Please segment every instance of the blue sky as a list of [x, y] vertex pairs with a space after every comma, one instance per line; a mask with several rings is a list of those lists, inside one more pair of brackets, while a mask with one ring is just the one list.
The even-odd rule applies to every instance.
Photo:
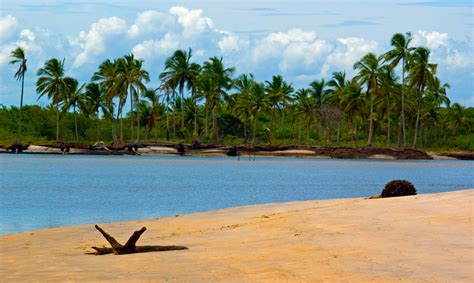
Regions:
[[[389, 49], [389, 40], [394, 33], [411, 31], [414, 36], [413, 44], [428, 47], [432, 52], [432, 61], [439, 64], [438, 73], [442, 81], [450, 83], [451, 87], [448, 93], [450, 100], [474, 107], [474, 42], [474, 8], [471, 1], [426, 1], [422, 0], [378, 1], [373, 0], [359, 1], [338, 0], [328, 1], [157, 1], [41, 1], [1, 0], [0, 5], [0, 105], [19, 104], [19, 84], [12, 78], [16, 68], [9, 64], [9, 53], [19, 45], [26, 50], [29, 66], [26, 82], [25, 104], [36, 103], [37, 96], [34, 87], [36, 70], [50, 57], [65, 58], [67, 74], [87, 83], [100, 62], [107, 58], [113, 59], [133, 51], [136, 57], [145, 59], [145, 67], [151, 75], [150, 87], [155, 87], [165, 59], [177, 48], [193, 48], [195, 62], [201, 63], [212, 56], [222, 56], [226, 64], [235, 66], [238, 73], [254, 73], [258, 80], [269, 80], [273, 74], [280, 74], [297, 87], [305, 87], [311, 80], [323, 78], [328, 79], [333, 71], [345, 70], [349, 75], [353, 75], [352, 64], [368, 52], [382, 53]], [[46, 104], [47, 100], [41, 100], [40, 104]]]

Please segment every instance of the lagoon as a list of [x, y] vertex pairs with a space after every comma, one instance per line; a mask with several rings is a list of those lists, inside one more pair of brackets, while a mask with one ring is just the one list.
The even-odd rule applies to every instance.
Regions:
[[419, 193], [431, 193], [474, 188], [474, 162], [453, 160], [349, 160], [259, 157], [251, 161], [244, 157], [240, 159], [228, 157], [132, 156], [22, 155], [1, 154], [0, 159], [0, 234], [6, 234], [53, 227], [121, 221], [136, 219], [152, 218], [219, 209], [228, 207], [266, 203], [322, 199], [365, 197], [379, 193], [387, 182], [393, 179], [406, 179], [414, 183]]

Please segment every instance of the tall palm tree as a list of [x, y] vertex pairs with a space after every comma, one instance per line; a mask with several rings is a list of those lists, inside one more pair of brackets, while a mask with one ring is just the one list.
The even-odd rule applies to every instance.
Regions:
[[454, 103], [450, 108], [449, 110], [448, 127], [452, 132], [455, 135], [459, 134], [460, 130], [464, 128], [469, 132], [471, 131], [471, 128], [474, 123], [474, 121], [470, 119], [467, 112], [465, 107], [464, 107], [458, 103]]
[[87, 114], [93, 116], [97, 123], [96, 141], [100, 141], [100, 111], [104, 114], [108, 111], [107, 106], [105, 100], [104, 93], [100, 85], [95, 83], [88, 83], [85, 88], [84, 98], [86, 107], [85, 107]]
[[260, 83], [254, 83], [252, 90], [248, 97], [248, 105], [253, 117], [253, 136], [251, 145], [253, 146], [255, 145], [256, 133], [257, 125], [260, 111], [264, 110], [268, 108], [269, 102], [267, 95], [266, 96], [264, 85]]
[[[115, 145], [123, 142], [123, 138], [122, 127], [120, 127], [120, 140], [117, 136], [114, 120], [118, 120], [121, 116], [123, 105], [125, 104], [125, 100], [126, 88], [124, 93], [123, 88], [120, 87], [120, 72], [119, 68], [120, 63], [119, 59], [112, 61], [108, 59], [100, 63], [98, 70], [94, 74], [91, 79], [94, 82], [98, 82], [102, 91], [104, 92], [104, 97], [108, 107], [107, 106], [108, 111], [107, 114], [110, 118], [112, 122], [112, 132], [113, 144]], [[115, 108], [113, 100], [117, 97], [119, 98], [118, 108], [115, 116]], [[120, 120], [120, 125], [122, 125], [122, 120]]]
[[[177, 88], [182, 100], [184, 97], [184, 93], [185, 85], [188, 89], [188, 90], [192, 88], [192, 82], [199, 72], [199, 65], [191, 62], [192, 53], [192, 49], [190, 47], [187, 52], [184, 50], [176, 50], [171, 57], [166, 60], [164, 70], [159, 77], [161, 80], [166, 82], [173, 86], [173, 88]], [[182, 127], [184, 131], [184, 119], [182, 119]], [[184, 115], [183, 109], [181, 108], [182, 115]]]
[[17, 141], [20, 142], [22, 133], [21, 131], [22, 121], [23, 94], [24, 92], [24, 80], [25, 74], [27, 70], [27, 61], [24, 50], [20, 47], [17, 48], [10, 53], [10, 57], [15, 58], [9, 62], [11, 63], [9, 64], [19, 64], [18, 68], [14, 76], [14, 78], [21, 82], [20, 106], [19, 110], [18, 131], [18, 136]]
[[359, 116], [366, 105], [366, 95], [363, 93], [361, 85], [354, 80], [347, 85], [343, 94], [342, 102], [342, 106], [344, 110], [348, 114], [353, 125], [353, 128], [351, 132], [351, 139], [357, 146], [358, 140], [358, 128], [359, 130], [358, 121], [358, 114]]
[[142, 93], [143, 97], [147, 99], [151, 104], [151, 108], [149, 112], [149, 114], [147, 118], [147, 122], [148, 132], [149, 132], [153, 129], [154, 129], [155, 137], [155, 142], [157, 139], [156, 120], [157, 114], [158, 116], [159, 99], [159, 95], [155, 90], [147, 89], [146, 91]]
[[332, 75], [332, 79], [326, 84], [330, 87], [329, 94], [327, 97], [328, 103], [337, 109], [337, 119], [338, 117], [337, 126], [338, 124], [337, 133], [337, 143], [340, 143], [340, 138], [341, 124], [343, 116], [341, 109], [341, 105], [344, 91], [346, 87], [349, 82], [346, 80], [346, 76], [345, 72], [334, 72]]
[[231, 89], [233, 85], [233, 79], [232, 77], [235, 71], [235, 68], [226, 68], [223, 63], [222, 58], [213, 57], [208, 60], [204, 62], [201, 75], [203, 81], [208, 81], [203, 84], [208, 84], [209, 90], [207, 94], [206, 104], [209, 104], [212, 113], [213, 121], [213, 132], [214, 142], [217, 142], [218, 138], [218, 131], [217, 110], [220, 108], [222, 99], [229, 100], [229, 94], [226, 92]]
[[[125, 62], [124, 71], [127, 82], [129, 86], [129, 92], [131, 103], [131, 116], [132, 120], [131, 127], [131, 136], [133, 136], [133, 116], [134, 112], [133, 109], [134, 105], [133, 100], [134, 98], [139, 106], [139, 98], [140, 94], [147, 90], [143, 82], [147, 82], [150, 80], [149, 73], [143, 69], [143, 60], [139, 59], [135, 59], [133, 53], [129, 54], [124, 56]], [[137, 134], [136, 143], [140, 142], [139, 141], [140, 125], [140, 117], [139, 113], [140, 107], [137, 107], [138, 111], [137, 120]]]
[[368, 139], [367, 146], [372, 146], [373, 132], [373, 112], [374, 99], [378, 94], [378, 79], [381, 73], [380, 59], [372, 53], [368, 53], [359, 61], [354, 64], [354, 68], [360, 72], [353, 78], [357, 81], [362, 85], [367, 83], [367, 93], [369, 97], [370, 101], [370, 107], [369, 130], [369, 134]]
[[60, 104], [64, 101], [68, 87], [67, 82], [73, 78], [68, 77], [64, 77], [64, 59], [61, 61], [55, 58], [49, 60], [45, 63], [44, 67], [39, 69], [37, 73], [38, 78], [36, 84], [36, 90], [39, 94], [38, 100], [45, 94], [51, 99], [54, 106], [56, 110], [56, 141], [59, 141], [59, 127], [60, 113], [59, 108]]
[[415, 126], [414, 138], [413, 145], [413, 149], [416, 149], [418, 132], [419, 132], [420, 120], [420, 114], [422, 106], [422, 100], [425, 91], [425, 87], [430, 84], [433, 80], [437, 69], [437, 65], [429, 62], [430, 51], [423, 47], [419, 47], [415, 49], [415, 50], [409, 63], [409, 87], [415, 88], [417, 95], [417, 110]]
[[79, 140], [77, 121], [77, 113], [76, 111], [78, 107], [84, 109], [85, 103], [85, 99], [83, 91], [85, 84], [79, 86], [79, 82], [75, 79], [71, 78], [64, 78], [67, 86], [65, 93], [65, 97], [63, 106], [62, 111], [64, 113], [68, 111], [71, 107], [73, 110], [76, 142], [80, 141]]
[[387, 65], [382, 67], [382, 73], [380, 77], [380, 91], [385, 101], [385, 105], [387, 116], [387, 144], [390, 145], [391, 117], [390, 118], [393, 98], [394, 94], [399, 94], [399, 90], [400, 88], [397, 82], [398, 78], [394, 73], [393, 68]]
[[[306, 116], [306, 124], [307, 128], [306, 133], [306, 143], [309, 144], [309, 136], [312, 122], [316, 115], [316, 113], [319, 109], [318, 100], [317, 102], [316, 96], [312, 95], [312, 91], [308, 89], [302, 88], [296, 91], [295, 97], [296, 105], [296, 109], [295, 109], [297, 113]], [[301, 133], [301, 127], [300, 130]]]
[[284, 125], [284, 110], [286, 106], [290, 104], [292, 99], [291, 95], [294, 90], [291, 83], [287, 83], [280, 74], [275, 76], [273, 76], [271, 81], [265, 81], [265, 89], [268, 94], [268, 98], [271, 104], [272, 109], [271, 116], [272, 121], [271, 128], [271, 134], [274, 130], [275, 116], [275, 110], [277, 109], [281, 112], [282, 120], [282, 128]]
[[250, 108], [247, 102], [250, 94], [253, 89], [254, 83], [255, 85], [255, 80], [253, 74], [241, 74], [234, 82], [234, 88], [238, 91], [234, 95], [236, 103], [234, 110], [236, 114], [244, 123], [244, 131], [243, 133], [245, 144], [248, 140], [248, 127], [250, 126], [251, 112]]
[[406, 138], [405, 115], [405, 76], [406, 64], [410, 57], [411, 52], [416, 48], [409, 47], [412, 39], [411, 33], [407, 33], [404, 35], [400, 33], [396, 33], [391, 39], [391, 46], [394, 48], [383, 55], [384, 60], [391, 63], [388, 65], [393, 69], [398, 65], [401, 60], [402, 64], [402, 80], [401, 103], [401, 123], [403, 138], [403, 148], [406, 148]]

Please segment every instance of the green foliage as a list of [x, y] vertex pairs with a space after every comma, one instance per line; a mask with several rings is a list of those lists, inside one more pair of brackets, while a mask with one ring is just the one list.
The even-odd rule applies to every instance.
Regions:
[[[176, 50], [166, 61], [158, 89], [150, 89], [145, 85], [150, 79], [148, 72], [143, 69], [143, 61], [136, 59], [132, 53], [113, 60], [107, 59], [99, 65], [90, 82], [82, 84], [73, 78], [65, 76], [64, 60], [49, 59], [37, 73], [37, 92], [40, 97], [46, 95], [52, 103], [44, 108], [36, 105], [0, 107], [0, 139], [6, 144], [20, 137], [25, 142], [49, 143], [55, 141], [92, 143], [99, 141], [114, 143], [165, 140], [189, 143], [198, 138], [201, 143], [214, 143], [263, 145], [270, 144], [278, 145], [291, 144], [359, 146], [368, 145], [393, 147], [407, 145], [407, 139], [413, 140], [413, 147], [468, 150], [473, 150], [474, 110], [450, 101], [448, 96], [449, 84], [441, 82], [437, 75], [437, 65], [430, 62], [430, 52], [426, 48], [410, 46], [411, 33], [394, 35], [391, 40], [392, 49], [380, 56], [369, 52], [353, 65], [357, 72], [353, 78], [347, 78], [344, 71], [333, 73], [330, 81], [315, 80], [306, 87], [297, 90], [279, 74], [264, 82], [257, 82], [252, 74], [235, 75], [235, 68], [224, 65], [222, 58], [212, 57], [200, 65], [192, 61], [192, 50]], [[26, 55], [19, 47], [11, 53], [12, 63], [20, 67], [13, 78], [23, 81], [26, 70]], [[401, 79], [395, 70], [402, 64]]]

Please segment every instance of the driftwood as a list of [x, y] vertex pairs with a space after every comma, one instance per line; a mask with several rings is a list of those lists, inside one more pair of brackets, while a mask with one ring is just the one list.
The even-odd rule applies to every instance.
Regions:
[[117, 255], [137, 253], [147, 252], [162, 251], [181, 250], [185, 250], [189, 248], [182, 246], [136, 246], [136, 243], [142, 234], [146, 231], [146, 227], [142, 227], [141, 229], [134, 232], [125, 245], [120, 244], [117, 240], [97, 225], [94, 227], [104, 236], [106, 240], [110, 243], [111, 247], [92, 247], [96, 252], [91, 254], [100, 255], [113, 253]]

